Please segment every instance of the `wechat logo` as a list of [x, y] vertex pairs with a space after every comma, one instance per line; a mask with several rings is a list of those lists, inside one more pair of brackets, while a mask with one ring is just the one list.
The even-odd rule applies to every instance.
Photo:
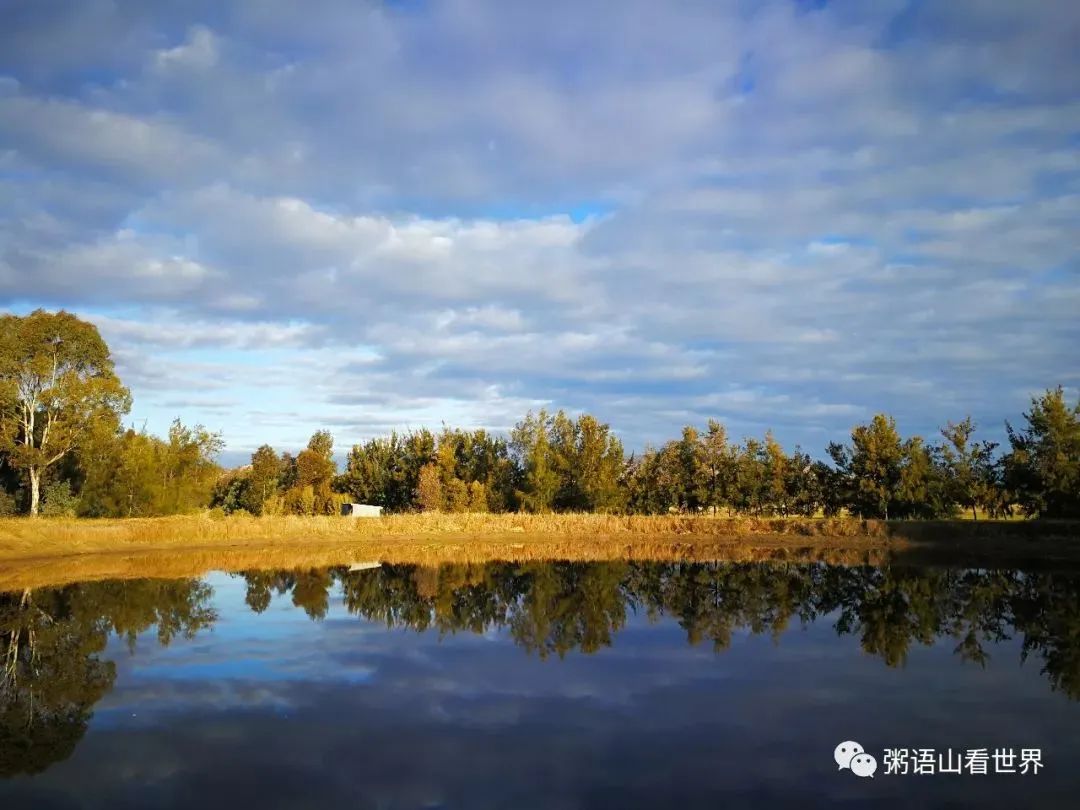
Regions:
[[847, 768], [858, 777], [868, 777], [872, 778], [877, 768], [877, 761], [872, 755], [865, 753], [863, 746], [855, 741], [845, 741], [836, 746], [834, 750], [834, 759], [838, 765], [840, 770]]

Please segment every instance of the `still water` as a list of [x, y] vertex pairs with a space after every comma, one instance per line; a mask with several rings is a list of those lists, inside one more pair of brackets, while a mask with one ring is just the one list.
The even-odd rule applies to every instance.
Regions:
[[[585, 808], [780, 806], [801, 807], [874, 806], [1077, 807], [1080, 782], [1080, 576], [1003, 570], [832, 567], [824, 564], [534, 563], [212, 574], [201, 580], [142, 580], [89, 583], [0, 595], [0, 807]], [[914, 773], [914, 753], [905, 773], [886, 772], [886, 749], [933, 749], [936, 772], [943, 757], [987, 748], [988, 773]], [[838, 768], [833, 751], [843, 741], [857, 741], [878, 764], [872, 778]], [[1042, 767], [1019, 768], [1023, 749], [1037, 751]]]

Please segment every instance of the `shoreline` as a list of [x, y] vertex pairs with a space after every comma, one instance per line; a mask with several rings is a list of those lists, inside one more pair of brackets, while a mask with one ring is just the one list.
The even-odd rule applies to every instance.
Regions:
[[671, 516], [420, 514], [366, 519], [273, 517], [213, 519], [205, 516], [129, 519], [0, 519], [0, 590], [45, 587], [83, 580], [192, 577], [211, 571], [322, 567], [360, 562], [378, 562], [428, 565], [495, 561], [567, 560], [574, 561], [631, 560], [643, 561], [820, 562], [843, 565], [940, 565], [973, 567], [1080, 568], [1080, 522], [995, 521], [893, 522], [834, 519]]

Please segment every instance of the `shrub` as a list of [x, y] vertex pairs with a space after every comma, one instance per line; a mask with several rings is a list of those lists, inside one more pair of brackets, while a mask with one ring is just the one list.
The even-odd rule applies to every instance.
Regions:
[[41, 503], [41, 515], [57, 517], [61, 516], [72, 517], [76, 514], [79, 498], [72, 493], [70, 485], [67, 481], [61, 481], [48, 484], [43, 487]]

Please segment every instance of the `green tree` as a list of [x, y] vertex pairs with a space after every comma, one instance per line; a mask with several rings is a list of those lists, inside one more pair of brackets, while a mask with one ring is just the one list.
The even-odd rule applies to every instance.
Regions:
[[769, 470], [765, 447], [758, 439], [746, 438], [735, 460], [735, 478], [732, 496], [734, 505], [741, 511], [760, 514], [770, 509], [769, 492]]
[[37, 310], [24, 317], [9, 315], [0, 316], [0, 450], [6, 451], [10, 463], [27, 474], [30, 492], [29, 511], [33, 516], [39, 513], [41, 479], [44, 472], [76, 448], [98, 422], [116, 423], [120, 414], [126, 413], [130, 405], [129, 395], [114, 373], [110, 352], [95, 326], [63, 311], [53, 313]]
[[904, 448], [893, 418], [883, 414], [876, 414], [870, 424], [856, 426], [851, 433], [851, 447], [846, 447], [833, 442], [827, 450], [841, 476], [835, 481], [846, 490], [841, 497], [846, 507], [861, 517], [889, 518], [890, 510], [900, 499], [901, 478], [904, 459]]
[[999, 491], [994, 454], [997, 444], [985, 441], [980, 443], [972, 441], [975, 425], [970, 416], [958, 423], [949, 422], [940, 432], [945, 440], [939, 451], [947, 480], [949, 499], [965, 509], [970, 509], [973, 519], [977, 519], [977, 508], [993, 511], [999, 499]]
[[221, 434], [209, 432], [204, 426], [187, 427], [177, 418], [170, 426], [167, 443], [162, 448], [163, 453], [158, 463], [162, 477], [161, 502], [157, 511], [161, 514], [183, 514], [203, 508], [208, 504], [215, 484], [222, 470], [216, 463], [216, 457], [223, 447]]
[[770, 513], [786, 516], [789, 512], [788, 490], [790, 460], [772, 432], [767, 431], [763, 448], [763, 463], [765, 475], [764, 492], [764, 500], [766, 511]]
[[523, 421], [516, 424], [511, 434], [511, 452], [521, 472], [520, 502], [529, 512], [551, 512], [560, 486], [560, 481], [556, 458], [552, 448], [549, 431], [553, 421], [544, 409], [537, 414], [528, 413]]
[[703, 450], [697, 429], [691, 426], [684, 426], [681, 438], [668, 454], [668, 458], [672, 463], [671, 477], [676, 493], [676, 498], [679, 506], [683, 511], [698, 512], [704, 504], [707, 494], [702, 485], [704, 481], [704, 465]]
[[250, 472], [247, 479], [247, 485], [240, 502], [247, 511], [255, 515], [262, 515], [265, 505], [276, 493], [282, 473], [282, 461], [270, 445], [262, 445], [252, 454]]
[[701, 503], [715, 515], [721, 507], [729, 504], [730, 494], [734, 477], [734, 462], [732, 450], [728, 443], [726, 431], [723, 425], [716, 421], [709, 419], [706, 432], [700, 437], [699, 461], [697, 486]]
[[941, 518], [955, 516], [956, 505], [951, 496], [948, 480], [948, 474], [943, 465], [939, 463], [932, 448], [928, 447], [921, 437], [913, 437], [903, 442], [903, 456], [900, 483], [897, 493], [898, 501], [893, 510], [894, 517]]
[[79, 498], [73, 494], [70, 483], [64, 480], [50, 482], [43, 487], [41, 506], [41, 513], [48, 516], [59, 516], [72, 517], [76, 514], [79, 504]]
[[466, 479], [467, 473], [464, 468], [465, 445], [465, 434], [459, 431], [445, 429], [439, 438], [436, 454], [436, 465], [439, 473], [440, 489], [442, 493], [443, 509], [450, 512], [466, 512], [469, 506], [469, 491]]
[[661, 467], [661, 453], [647, 446], [645, 450], [640, 456], [634, 455], [628, 460], [623, 474], [628, 500], [628, 509], [633, 513], [656, 514], [667, 512], [672, 503], [669, 495], [662, 486]]
[[619, 512], [625, 504], [625, 493], [620, 482], [625, 459], [621, 443], [611, 432], [610, 426], [600, 422], [590, 414], [582, 414], [575, 422], [560, 411], [553, 420], [551, 445], [559, 475], [560, 485], [554, 506], [561, 511]]
[[822, 477], [822, 468], [829, 469], [823, 463], [815, 461], [797, 446], [788, 461], [785, 480], [786, 500], [790, 511], [801, 516], [810, 517], [816, 514], [818, 509], [825, 505], [824, 489], [828, 478]]
[[1023, 415], [1028, 425], [1021, 431], [1006, 423], [1011, 450], [1004, 459], [1007, 487], [1027, 513], [1046, 518], [1080, 518], [1080, 400], [1073, 407], [1066, 403], [1063, 390], [1060, 386], [1031, 401], [1031, 410]]
[[344, 474], [338, 478], [335, 485], [338, 490], [347, 493], [354, 501], [379, 505], [391, 512], [402, 512], [417, 508], [416, 499], [421, 469], [436, 460], [435, 438], [429, 430], [421, 430], [401, 436], [395, 432], [388, 437], [372, 439], [361, 445], [355, 445], [349, 453]]

